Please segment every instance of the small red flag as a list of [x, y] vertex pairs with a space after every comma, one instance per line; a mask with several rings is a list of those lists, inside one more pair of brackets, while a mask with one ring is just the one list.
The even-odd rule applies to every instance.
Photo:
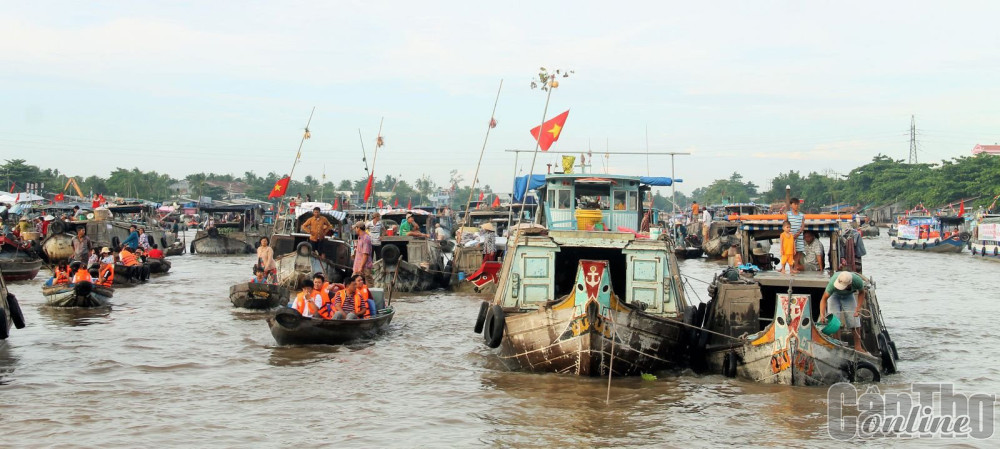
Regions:
[[11, 187], [9, 193], [13, 193], [16, 187], [16, 182], [14, 182]]
[[275, 184], [268, 197], [268, 199], [277, 198], [284, 196], [287, 190], [290, 178], [286, 176], [278, 180]]
[[959, 211], [958, 216], [961, 217], [965, 214], [964, 199], [963, 199], [960, 204], [960, 208]]
[[479, 195], [479, 201], [483, 201], [485, 197], [483, 192], [481, 191]]
[[530, 130], [531, 135], [537, 140], [542, 151], [547, 151], [555, 141], [557, 141], [562, 131], [562, 129], [568, 116], [568, 110], [545, 122], [540, 127], [536, 127]]
[[491, 118], [490, 125], [489, 125], [491, 129], [495, 128], [497, 125], [497, 121], [494, 119], [496, 118]]
[[333, 205], [333, 209], [335, 210], [339, 210], [339, 198], [336, 198], [334, 203]]
[[383, 201], [380, 199], [377, 204], [379, 208], [383, 208], [384, 207], [383, 205]]
[[412, 200], [409, 200], [408, 198], [407, 209], [412, 209]]
[[364, 194], [364, 202], [366, 202], [367, 203], [370, 197], [372, 192], [373, 182], [373, 172], [369, 177], [366, 186]]
[[92, 209], [95, 209], [99, 207], [100, 206], [100, 202], [96, 200], [92, 201]]
[[394, 201], [394, 207], [398, 207], [399, 205], [398, 198], [395, 198]]
[[496, 196], [492, 204], [492, 207], [499, 207], [501, 204], [500, 200], [498, 196]]
[[65, 201], [64, 200], [65, 198], [64, 193], [60, 193], [56, 195], [55, 194], [54, 201], [59, 202]]

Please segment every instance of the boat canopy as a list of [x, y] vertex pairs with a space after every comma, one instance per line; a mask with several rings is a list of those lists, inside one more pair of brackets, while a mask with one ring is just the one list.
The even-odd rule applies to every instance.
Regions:
[[652, 186], [671, 186], [675, 182], [683, 182], [679, 179], [675, 180], [669, 177], [652, 177], [647, 176], [639, 178], [641, 184]]
[[250, 210], [258, 208], [258, 205], [230, 205], [228, 206], [202, 207], [199, 208], [200, 212], [205, 213], [231, 213], [229, 212], [243, 213]]
[[[523, 200], [525, 192], [525, 186], [527, 182], [528, 176], [524, 176], [516, 177], [514, 181], [513, 192], [513, 202], [520, 202]], [[536, 190], [545, 184], [546, 175], [540, 174], [531, 175], [531, 181], [528, 186], [528, 190]]]

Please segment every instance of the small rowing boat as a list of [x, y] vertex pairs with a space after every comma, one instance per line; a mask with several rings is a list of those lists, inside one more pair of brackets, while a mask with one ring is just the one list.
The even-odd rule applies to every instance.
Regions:
[[385, 331], [388, 327], [394, 315], [393, 308], [385, 305], [384, 298], [384, 290], [373, 288], [370, 290], [375, 301], [378, 312], [375, 317], [364, 319], [348, 319], [328, 320], [304, 317], [295, 309], [283, 307], [276, 312], [274, 316], [267, 319], [272, 334], [276, 341], [280, 345], [315, 344], [337, 345], [360, 339], [373, 337]]
[[43, 286], [42, 292], [46, 299], [48, 305], [55, 307], [78, 307], [85, 308], [102, 307], [107, 306], [110, 299], [113, 295], [113, 288], [93, 284], [89, 282], [82, 282], [74, 284], [63, 284]]
[[231, 286], [229, 297], [234, 307], [249, 309], [271, 309], [287, 303], [289, 298], [289, 291], [286, 287], [276, 284], [258, 283], [250, 281]]

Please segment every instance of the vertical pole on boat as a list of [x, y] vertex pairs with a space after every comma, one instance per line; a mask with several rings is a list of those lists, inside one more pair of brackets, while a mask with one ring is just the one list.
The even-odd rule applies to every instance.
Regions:
[[[471, 201], [478, 179], [478, 175], [481, 165], [490, 132], [495, 125], [494, 119], [497, 106], [503, 83], [503, 79], [501, 79], [498, 89], [493, 108], [492, 108], [490, 121], [488, 124], [484, 140], [472, 183], [472, 188], [470, 191], [465, 210], [468, 211]], [[462, 225], [468, 225], [470, 218], [468, 212], [467, 212]]]
[[[376, 147], [374, 151], [372, 164], [371, 171], [369, 175], [372, 179], [372, 187], [371, 196], [369, 197], [369, 201], [374, 200], [375, 194], [375, 188], [374, 171], [376, 167], [377, 157], [381, 141], [382, 143], [381, 135], [381, 131], [383, 127], [384, 117], [380, 118], [380, 123], [376, 141]], [[367, 222], [369, 216], [368, 211], [370, 202], [365, 202], [365, 222]]]
[[[648, 176], [650, 176], [650, 170], [649, 151], [648, 128], [648, 123], [645, 128], [645, 133], [646, 153], [647, 175]], [[673, 176], [673, 169], [672, 171], [672, 178]], [[672, 162], [673, 164], [673, 159]]]
[[[514, 173], [513, 172], [515, 180], [517, 176], [517, 169], [519, 157], [520, 152], [515, 152]], [[508, 214], [507, 231], [508, 237], [511, 235], [510, 232], [512, 218], [511, 214]], [[521, 206], [520, 210], [517, 212], [519, 217], [523, 214], [525, 204], [524, 199], [522, 199]], [[466, 212], [466, 216], [468, 216], [469, 211], [467, 205]], [[514, 199], [512, 194], [511, 200], [513, 204]], [[473, 190], [475, 189], [475, 185], [473, 185]], [[512, 207], [511, 213], [513, 213], [513, 209]]]
[[[526, 204], [527, 194], [530, 189], [531, 180], [533, 175], [533, 171], [537, 157], [538, 152], [540, 145], [539, 139], [536, 138], [536, 144], [533, 153], [532, 162], [526, 179], [525, 186], [522, 196], [522, 205]], [[543, 110], [542, 118], [539, 127], [539, 133], [541, 133], [544, 126], [546, 116], [552, 92], [555, 88], [551, 80], [546, 80], [546, 83], [549, 84], [547, 92], [546, 101]], [[520, 224], [521, 220], [523, 214], [519, 214], [517, 224]]]
[[[299, 162], [301, 155], [301, 151], [305, 141], [310, 135], [309, 127], [315, 111], [315, 105], [311, 111], [297, 150], [296, 156], [288, 176], [290, 185], [293, 174], [298, 162]], [[284, 196], [278, 201], [278, 213], [280, 213], [281, 205], [284, 201]], [[272, 227], [272, 234], [268, 241], [270, 241], [276, 229]], [[287, 195], [287, 187], [285, 192]]]

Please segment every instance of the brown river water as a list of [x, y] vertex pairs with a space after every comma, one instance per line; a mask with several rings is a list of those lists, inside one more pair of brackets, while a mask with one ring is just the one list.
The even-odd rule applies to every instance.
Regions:
[[[209, 257], [186, 255], [173, 258], [172, 273], [137, 287], [117, 289], [110, 311], [60, 310], [45, 307], [39, 280], [9, 285], [21, 301], [28, 324], [0, 346], [0, 447], [75, 446], [288, 447], [292, 446], [411, 447], [493, 446], [510, 447], [668, 447], [730, 444], [826, 447], [838, 445], [826, 431], [826, 389], [761, 385], [717, 376], [681, 372], [659, 373], [655, 382], [634, 378], [613, 379], [607, 405], [607, 380], [506, 371], [472, 330], [480, 299], [443, 292], [400, 297], [394, 303], [397, 313], [389, 333], [373, 341], [338, 347], [277, 347], [261, 314], [235, 311], [228, 300], [228, 286], [250, 277], [251, 257]], [[892, 250], [884, 237], [867, 241], [866, 273], [875, 278], [882, 309], [901, 356], [899, 374], [883, 377], [882, 391], [906, 390], [911, 382], [952, 382], [959, 392], [995, 394], [1000, 388], [1000, 337], [997, 332], [999, 264], [970, 257]], [[721, 266], [705, 260], [687, 260], [680, 264], [697, 296], [707, 300], [706, 283]], [[920, 441], [932, 445], [996, 446], [994, 440]], [[895, 445], [897, 440], [875, 440], [876, 445]]]

